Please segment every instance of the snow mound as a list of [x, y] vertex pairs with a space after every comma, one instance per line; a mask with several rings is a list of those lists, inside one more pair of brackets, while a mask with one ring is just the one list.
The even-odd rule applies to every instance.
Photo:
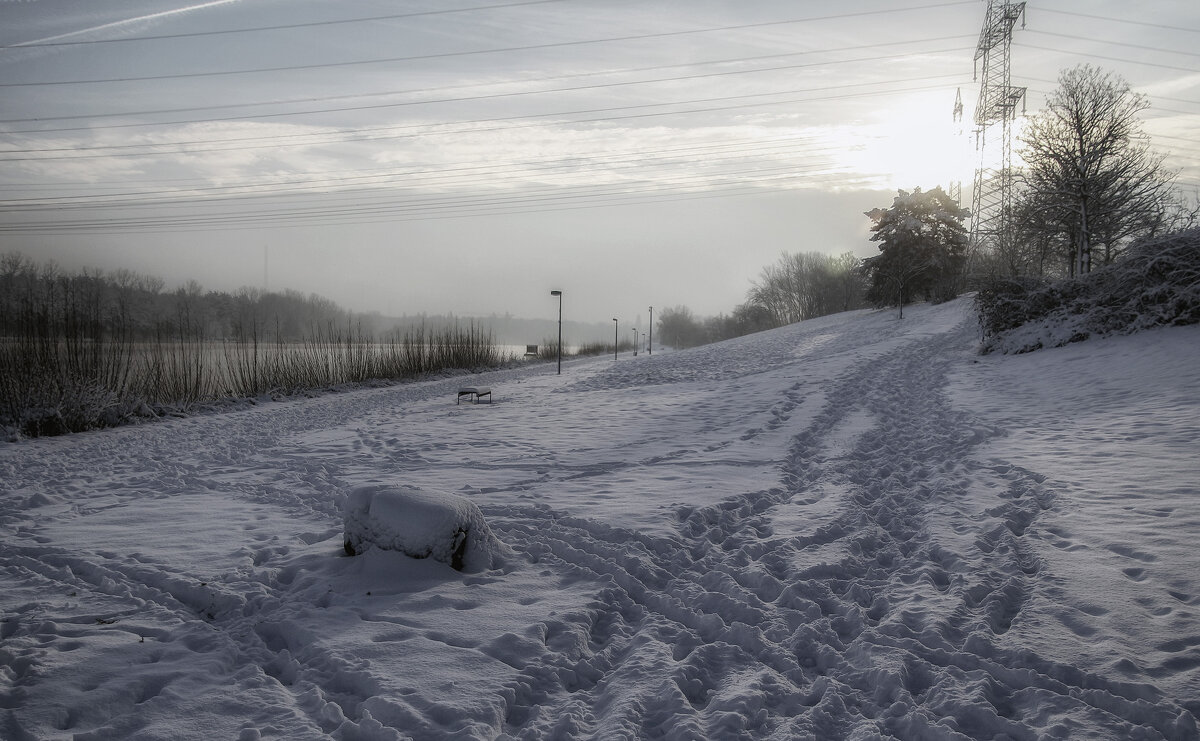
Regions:
[[358, 486], [349, 493], [344, 512], [345, 551], [352, 556], [373, 548], [398, 551], [413, 558], [431, 558], [443, 562], [460, 571], [479, 572], [500, 566], [508, 549], [493, 535], [477, 505], [461, 496], [424, 491], [413, 488], [373, 484]]

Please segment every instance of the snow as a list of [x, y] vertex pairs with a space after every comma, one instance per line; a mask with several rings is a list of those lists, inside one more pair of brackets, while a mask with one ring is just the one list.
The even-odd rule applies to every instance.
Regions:
[[[459, 378], [356, 391], [134, 427], [9, 444], [0, 449], [0, 738], [237, 739], [1196, 738], [1200, 700], [1200, 468], [1200, 327], [1162, 329], [1016, 356], [980, 356], [967, 302], [889, 312], [852, 312], [685, 352], [593, 359], [495, 372], [476, 379], [498, 393], [493, 405], [455, 405]], [[454, 537], [434, 534], [440, 520], [477, 522], [488, 561], [466, 569], [377, 546], [350, 557], [343, 549], [347, 530], [393, 544], [425, 539], [431, 553]], [[404, 500], [431, 505], [423, 516], [387, 514]]]

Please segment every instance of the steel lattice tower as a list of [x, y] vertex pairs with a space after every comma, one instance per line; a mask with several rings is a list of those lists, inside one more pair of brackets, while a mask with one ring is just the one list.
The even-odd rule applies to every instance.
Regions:
[[[957, 89], [952, 114], [956, 138], [955, 147], [957, 152], [959, 144], [958, 140], [963, 134], [962, 127], [963, 105], [961, 95], [961, 89]], [[962, 184], [959, 178], [959, 167], [964, 163], [956, 161], [955, 166], [949, 186], [949, 195], [958, 205], [962, 206]]]
[[1011, 158], [1012, 123], [1015, 119], [1017, 106], [1023, 104], [1026, 88], [1011, 86], [1011, 60], [1010, 51], [1013, 27], [1023, 16], [1025, 2], [988, 0], [987, 13], [975, 54], [976, 76], [982, 70], [980, 92], [974, 115], [976, 144], [980, 157], [975, 176], [972, 204], [971, 245], [976, 252], [982, 247], [997, 248], [1007, 235], [1011, 206], [1012, 179]]

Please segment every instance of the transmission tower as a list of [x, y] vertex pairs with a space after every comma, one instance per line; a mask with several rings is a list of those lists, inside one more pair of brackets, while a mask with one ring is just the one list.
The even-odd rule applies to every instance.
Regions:
[[1018, 105], [1023, 105], [1026, 88], [1011, 86], [1011, 48], [1012, 32], [1017, 20], [1023, 19], [1024, 2], [988, 0], [987, 12], [975, 54], [976, 79], [983, 68], [979, 96], [974, 115], [976, 145], [980, 158], [975, 174], [972, 208], [971, 247], [976, 254], [982, 246], [1001, 250], [1009, 232], [1012, 184], [1011, 157], [1012, 123], [1015, 119]]
[[[963, 106], [961, 94], [961, 87], [956, 92], [953, 110], [953, 117], [955, 141], [955, 150], [958, 154], [962, 128]], [[949, 184], [949, 195], [960, 207], [962, 204], [962, 184], [960, 178], [960, 168], [963, 163], [956, 157], [952, 177]]]

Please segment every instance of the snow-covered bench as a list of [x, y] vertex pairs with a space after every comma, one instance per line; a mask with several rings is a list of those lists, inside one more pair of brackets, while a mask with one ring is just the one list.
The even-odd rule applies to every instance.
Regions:
[[478, 403], [480, 398], [484, 396], [488, 398], [489, 405], [492, 400], [491, 391], [489, 387], [460, 387], [457, 394], [456, 404], [460, 403], [463, 396], [471, 396], [474, 403]]

